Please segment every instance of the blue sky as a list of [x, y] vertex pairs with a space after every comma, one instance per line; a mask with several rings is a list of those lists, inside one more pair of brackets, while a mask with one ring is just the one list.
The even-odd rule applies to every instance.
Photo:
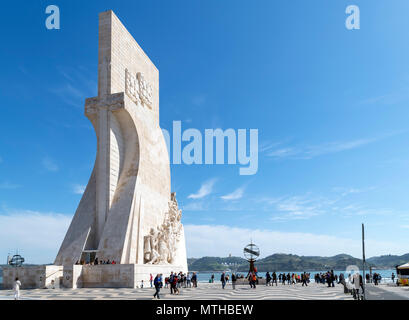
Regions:
[[[53, 261], [91, 172], [96, 154], [96, 135], [83, 113], [85, 98], [97, 95], [98, 12], [112, 9], [160, 70], [160, 127], [170, 130], [174, 120], [182, 120], [182, 128], [258, 129], [259, 153], [258, 173], [251, 176], [239, 176], [239, 165], [172, 165], [172, 187], [183, 210], [188, 256], [241, 254], [250, 237], [259, 244], [263, 256], [278, 252], [309, 255], [360, 254], [360, 226], [365, 222], [369, 256], [391, 253], [398, 254], [409, 252], [404, 244], [409, 242], [409, 129], [407, 123], [409, 112], [409, 43], [407, 39], [409, 3], [405, 1], [358, 0], [270, 1], [81, 1], [27, 1], [22, 5], [8, 1], [1, 12], [0, 91], [0, 259], [18, 248], [28, 261], [42, 263]], [[345, 8], [351, 4], [359, 5], [361, 15], [361, 30], [345, 29]], [[50, 4], [59, 5], [61, 17], [61, 30], [45, 29], [45, 8]]]

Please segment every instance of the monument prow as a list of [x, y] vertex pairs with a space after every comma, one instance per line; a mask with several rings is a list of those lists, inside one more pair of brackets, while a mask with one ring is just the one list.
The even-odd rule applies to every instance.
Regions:
[[[91, 122], [97, 136], [97, 154], [93, 170], [87, 186], [55, 260], [54, 265], [64, 267], [64, 284], [69, 287], [86, 286], [135, 287], [137, 282], [143, 279], [148, 280], [150, 274], [187, 271], [187, 263], [183, 225], [175, 194], [171, 194], [169, 157], [164, 137], [159, 124], [159, 74], [158, 70], [112, 11], [106, 11], [99, 14], [98, 87], [98, 96], [86, 99], [85, 104], [85, 115]], [[92, 262], [96, 259], [103, 261], [115, 261], [117, 265], [79, 266], [77, 264]]]

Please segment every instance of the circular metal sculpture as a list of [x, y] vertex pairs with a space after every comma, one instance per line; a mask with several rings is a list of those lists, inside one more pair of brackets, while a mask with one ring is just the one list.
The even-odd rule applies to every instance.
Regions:
[[14, 255], [10, 260], [9, 263], [11, 266], [18, 267], [22, 266], [22, 265], [25, 260], [22, 256], [18, 255]]
[[249, 261], [254, 261], [259, 257], [260, 253], [259, 247], [252, 243], [250, 243], [243, 249], [245, 258]]
[[257, 245], [253, 244], [251, 240], [251, 243], [246, 246], [243, 250], [244, 255], [245, 257], [249, 262], [250, 266], [249, 273], [255, 271], [254, 263], [259, 256], [260, 255], [260, 251]]

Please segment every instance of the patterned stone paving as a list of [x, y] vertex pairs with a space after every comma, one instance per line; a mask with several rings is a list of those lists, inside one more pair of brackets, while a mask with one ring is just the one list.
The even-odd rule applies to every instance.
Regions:
[[[199, 283], [197, 288], [180, 288], [180, 295], [171, 295], [169, 288], [162, 288], [161, 293], [161, 299], [174, 300], [201, 300], [205, 299], [214, 300], [233, 300], [237, 299], [266, 300], [352, 300], [352, 296], [343, 293], [343, 286], [337, 285], [333, 288], [329, 288], [325, 285], [312, 283], [306, 287], [302, 287], [301, 284], [293, 285], [287, 285], [269, 286], [261, 285], [254, 289], [244, 285], [238, 286], [233, 291], [231, 284], [227, 284], [224, 291], [219, 283], [210, 284], [208, 283]], [[73, 289], [43, 289], [21, 290], [21, 300], [28, 300], [99, 300], [103, 299], [116, 300], [152, 300], [154, 289], [150, 288], [136, 289], [92, 288]], [[0, 299], [13, 299], [14, 295], [12, 290], [0, 290]]]

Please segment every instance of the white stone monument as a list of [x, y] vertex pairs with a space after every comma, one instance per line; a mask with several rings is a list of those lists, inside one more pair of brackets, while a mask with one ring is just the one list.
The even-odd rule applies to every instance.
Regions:
[[[99, 14], [98, 97], [85, 99], [85, 114], [91, 122], [97, 135], [97, 154], [95, 164], [87, 186], [54, 263], [55, 266], [63, 266], [63, 284], [68, 287], [135, 287], [139, 285], [140, 280], [149, 280], [149, 274], [177, 272], [187, 272], [187, 264], [184, 231], [175, 193], [171, 193], [169, 157], [166, 144], [159, 123], [159, 73], [157, 69], [113, 12], [107, 11]], [[117, 262], [111, 265], [76, 265], [77, 261], [93, 261], [95, 258]], [[10, 278], [16, 275], [10, 269]]]

